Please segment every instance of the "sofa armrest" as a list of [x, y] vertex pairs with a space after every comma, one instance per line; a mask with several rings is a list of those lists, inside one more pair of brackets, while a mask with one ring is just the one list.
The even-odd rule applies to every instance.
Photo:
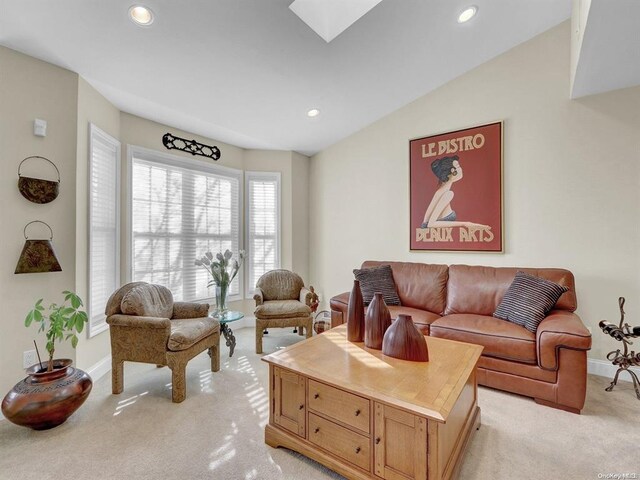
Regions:
[[264, 296], [262, 291], [260, 288], [256, 287], [254, 293], [253, 299], [255, 300], [256, 306], [256, 307], [262, 305], [264, 302]]
[[552, 310], [548, 316], [542, 321], [538, 327], [536, 336], [538, 364], [542, 369], [556, 371], [558, 368], [559, 349], [562, 348], [585, 351], [591, 349], [591, 335], [582, 322], [579, 316], [574, 313], [563, 310]]
[[169, 318], [151, 317], [147, 317], [131, 315], [116, 314], [108, 317], [106, 321], [111, 326], [117, 326], [138, 328], [157, 329], [166, 329], [169, 333], [171, 324]]
[[174, 302], [172, 319], [185, 319], [207, 317], [209, 312], [210, 305], [208, 304], [188, 302]]
[[347, 322], [347, 313], [348, 305], [350, 294], [348, 291], [343, 293], [335, 296], [330, 299], [331, 319], [331, 328]]

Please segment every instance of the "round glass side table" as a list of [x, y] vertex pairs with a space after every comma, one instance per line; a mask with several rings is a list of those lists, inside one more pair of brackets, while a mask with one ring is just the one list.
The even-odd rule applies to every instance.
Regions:
[[236, 344], [236, 340], [231, 329], [228, 324], [241, 319], [244, 318], [244, 314], [239, 311], [227, 311], [221, 315], [217, 313], [212, 313], [208, 316], [219, 321], [220, 325], [221, 332], [226, 340], [226, 344], [230, 349], [229, 357], [232, 357]]

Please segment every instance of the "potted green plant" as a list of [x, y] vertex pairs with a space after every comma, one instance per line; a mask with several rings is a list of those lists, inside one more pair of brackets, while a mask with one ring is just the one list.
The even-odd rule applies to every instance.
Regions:
[[2, 411], [6, 418], [16, 424], [39, 430], [51, 428], [61, 424], [84, 403], [92, 387], [92, 380], [87, 373], [79, 369], [71, 367], [72, 359], [54, 359], [55, 344], [70, 340], [73, 348], [77, 347], [78, 339], [77, 334], [82, 332], [88, 320], [86, 312], [82, 309], [83, 303], [79, 296], [69, 291], [64, 291], [65, 298], [62, 304], [51, 303], [47, 310], [43, 305], [43, 299], [38, 300], [25, 318], [25, 326], [29, 327], [35, 323], [40, 325], [38, 332], [46, 332], [46, 349], [49, 355], [49, 360], [35, 365], [27, 369], [27, 377], [16, 385], [5, 397], [2, 403]]
[[50, 304], [47, 313], [42, 303], [44, 299], [39, 299], [32, 310], [28, 313], [25, 319], [25, 326], [28, 327], [34, 322], [41, 324], [37, 332], [42, 332], [46, 330], [46, 349], [49, 354], [49, 361], [47, 364], [47, 371], [50, 372], [54, 369], [53, 358], [55, 350], [55, 342], [65, 341], [71, 339], [71, 345], [75, 349], [79, 340], [76, 333], [82, 333], [85, 324], [88, 320], [87, 313], [81, 309], [83, 303], [79, 296], [72, 292], [68, 291], [62, 291], [65, 296], [65, 301], [60, 305], [54, 303]]

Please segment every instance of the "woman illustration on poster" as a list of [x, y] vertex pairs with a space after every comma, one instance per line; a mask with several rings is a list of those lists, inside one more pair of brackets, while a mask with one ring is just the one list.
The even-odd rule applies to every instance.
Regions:
[[434, 160], [431, 164], [432, 171], [439, 181], [439, 185], [425, 213], [421, 228], [446, 227], [473, 227], [487, 229], [491, 226], [471, 222], [461, 221], [457, 221], [457, 213], [451, 208], [451, 203], [454, 197], [454, 193], [452, 189], [453, 184], [463, 178], [463, 171], [459, 162], [459, 158], [456, 154], [455, 156], [449, 156]]

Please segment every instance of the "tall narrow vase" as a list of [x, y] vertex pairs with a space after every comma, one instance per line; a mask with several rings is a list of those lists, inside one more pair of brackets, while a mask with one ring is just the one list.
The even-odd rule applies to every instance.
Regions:
[[389, 356], [405, 360], [427, 362], [429, 358], [427, 344], [424, 336], [415, 326], [410, 315], [400, 314], [396, 320], [387, 330], [383, 338], [382, 353]]
[[354, 284], [349, 299], [347, 314], [347, 340], [353, 342], [362, 342], [364, 338], [364, 303], [359, 282], [358, 280], [354, 280]]
[[227, 301], [228, 285], [217, 285], [215, 288], [216, 310], [216, 315], [220, 317], [224, 315], [227, 311]]
[[371, 348], [380, 350], [382, 347], [383, 338], [386, 331], [391, 325], [391, 314], [383, 298], [382, 293], [375, 293], [373, 298], [368, 307], [365, 317], [365, 333], [364, 338], [365, 346]]

